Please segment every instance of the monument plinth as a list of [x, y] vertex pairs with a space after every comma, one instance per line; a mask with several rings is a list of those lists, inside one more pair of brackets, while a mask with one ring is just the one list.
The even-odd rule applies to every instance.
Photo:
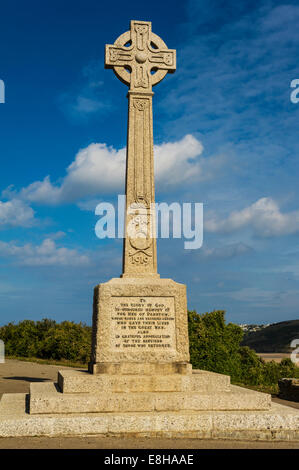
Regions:
[[[94, 299], [92, 359], [88, 369], [93, 373], [109, 372], [123, 373], [127, 370], [134, 371], [133, 363], [136, 364], [136, 370], [147, 369], [147, 363], [153, 364], [149, 367], [155, 372], [163, 373], [167, 370], [179, 371], [183, 373], [188, 369], [189, 353], [187, 318], [186, 287], [168, 279], [156, 279], [144, 277], [129, 277], [127, 278], [113, 279], [95, 288]], [[173, 368], [169, 367], [169, 363], [173, 363]]]
[[130, 30], [119, 37], [113, 45], [107, 45], [105, 63], [129, 88], [129, 98], [126, 183], [126, 217], [122, 275], [94, 288], [92, 354], [88, 370], [59, 370], [57, 383], [31, 383], [29, 397], [24, 394], [4, 394], [0, 403], [0, 437], [15, 436], [89, 434], [213, 438], [286, 440], [299, 439], [299, 413], [295, 409], [271, 403], [271, 396], [231, 385], [229, 376], [193, 369], [189, 362], [186, 287], [169, 279], [161, 279], [157, 271], [157, 259], [155, 229], [152, 103], [152, 87], [176, 68], [176, 54], [158, 36], [151, 32], [151, 22], [132, 21]]

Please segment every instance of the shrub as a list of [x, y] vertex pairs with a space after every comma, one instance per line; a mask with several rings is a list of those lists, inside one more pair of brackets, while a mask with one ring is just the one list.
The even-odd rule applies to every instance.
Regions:
[[43, 359], [68, 360], [85, 363], [89, 360], [91, 345], [91, 328], [82, 323], [77, 324], [73, 322], [65, 321], [57, 324], [54, 320], [44, 319], [36, 322], [29, 320], [25, 320], [16, 324], [10, 323], [0, 328], [0, 338], [5, 342], [5, 349], [7, 356], [34, 357]]
[[189, 325], [190, 359], [193, 367], [219, 373], [230, 375], [232, 382], [255, 386], [260, 385], [270, 386], [277, 385], [279, 379], [285, 377], [299, 377], [299, 368], [288, 358], [282, 360], [280, 364], [273, 361], [265, 363], [255, 352], [247, 346], [240, 346], [243, 336], [243, 330], [238, 326], [230, 323], [225, 325], [225, 311], [215, 311], [200, 315], [193, 311], [188, 314]]

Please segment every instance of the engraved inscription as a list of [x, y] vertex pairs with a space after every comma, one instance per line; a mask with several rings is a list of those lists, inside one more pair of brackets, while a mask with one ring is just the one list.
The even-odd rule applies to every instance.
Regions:
[[175, 321], [174, 297], [111, 297], [111, 345], [114, 351], [132, 352], [145, 351], [158, 352], [166, 351], [173, 352], [176, 348]]

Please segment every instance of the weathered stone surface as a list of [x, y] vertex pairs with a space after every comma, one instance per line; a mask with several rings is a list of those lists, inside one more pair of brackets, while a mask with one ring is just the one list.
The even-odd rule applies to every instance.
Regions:
[[24, 414], [27, 409], [28, 412], [27, 405], [27, 399], [28, 395], [21, 393], [8, 393], [4, 394], [0, 400], [0, 418], [11, 415], [15, 415]]
[[60, 390], [64, 393], [93, 393], [104, 392], [108, 393], [121, 392], [148, 392], [171, 391], [207, 392], [212, 391], [230, 391], [230, 377], [225, 375], [212, 373], [204, 371], [197, 371], [200, 372], [186, 375], [179, 374], [153, 375], [132, 374], [130, 375], [114, 375], [106, 374], [90, 375], [87, 371], [79, 370], [75, 371], [71, 370], [63, 370], [58, 373], [58, 383]]
[[106, 283], [98, 285], [95, 289], [94, 300], [92, 357], [90, 371], [97, 372], [93, 364], [101, 363], [129, 362], [168, 363], [189, 362], [189, 349], [187, 315], [186, 290], [185, 285], [179, 284], [170, 279], [114, 278]]
[[[158, 375], [181, 374], [192, 374], [192, 366], [190, 363], [182, 362], [171, 362], [167, 363], [151, 362], [120, 362], [116, 363], [108, 362], [89, 364], [89, 372], [93, 374], [100, 374], [123, 375]], [[193, 371], [194, 374], [197, 371]]]
[[153, 411], [202, 410], [263, 410], [268, 409], [271, 405], [271, 399], [270, 395], [256, 392], [236, 386], [231, 386], [230, 391], [219, 391], [211, 390], [208, 392], [180, 391], [138, 392], [117, 392], [109, 393], [100, 391], [88, 393], [61, 393], [57, 385], [50, 383], [32, 383], [30, 386], [30, 414], [51, 413], [81, 413], [104, 412], [130, 412]]
[[0, 437], [35, 436], [92, 435], [106, 435], [144, 437], [157, 437], [182, 438], [189, 437], [203, 439], [272, 440], [299, 440], [299, 410], [273, 403], [269, 411], [190, 411], [170, 412], [110, 413], [31, 415], [25, 412], [25, 394], [4, 394], [0, 402]]

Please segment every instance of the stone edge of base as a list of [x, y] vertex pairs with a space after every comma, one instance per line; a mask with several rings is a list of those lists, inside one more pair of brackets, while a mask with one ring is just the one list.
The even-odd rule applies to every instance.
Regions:
[[167, 413], [109, 414], [72, 416], [74, 415], [32, 417], [27, 415], [21, 416], [7, 416], [0, 418], [0, 438], [8, 437], [59, 436], [85, 436], [90, 435], [124, 437], [156, 437], [213, 439], [283, 441], [299, 441], [299, 413], [291, 410], [287, 412], [277, 410], [273, 412], [248, 413], [242, 412], [182, 413]]
[[148, 362], [123, 362], [125, 363], [118, 362], [114, 363], [106, 362], [88, 362], [88, 372], [92, 375], [108, 374], [111, 375], [133, 375], [142, 374], [146, 375], [159, 374], [173, 374], [175, 373], [184, 375], [188, 375], [192, 374], [192, 365], [187, 362], [152, 362], [154, 363]]

